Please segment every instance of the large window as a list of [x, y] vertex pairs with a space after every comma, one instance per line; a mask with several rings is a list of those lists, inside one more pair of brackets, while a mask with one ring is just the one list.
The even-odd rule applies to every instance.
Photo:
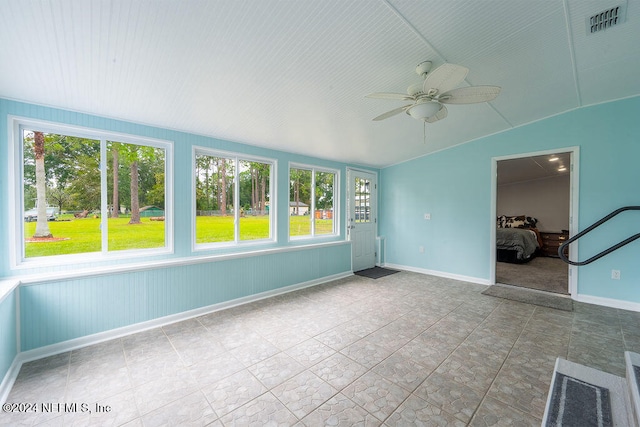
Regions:
[[112, 135], [97, 131], [37, 122], [24, 121], [13, 123], [17, 141], [16, 155], [19, 159], [22, 188], [20, 192], [19, 222], [21, 226], [20, 260], [65, 255], [96, 253], [115, 253], [134, 250], [170, 250], [170, 212], [169, 193], [166, 183], [170, 180], [168, 167], [171, 148], [170, 143], [122, 135]]
[[273, 215], [271, 201], [274, 161], [213, 151], [203, 148], [196, 148], [194, 155], [195, 244], [197, 248], [215, 247], [216, 245], [273, 240]]
[[335, 204], [338, 186], [338, 172], [334, 170], [329, 170], [305, 166], [291, 165], [289, 172], [289, 235], [291, 239], [331, 235], [335, 235], [337, 230], [336, 221], [337, 206]]

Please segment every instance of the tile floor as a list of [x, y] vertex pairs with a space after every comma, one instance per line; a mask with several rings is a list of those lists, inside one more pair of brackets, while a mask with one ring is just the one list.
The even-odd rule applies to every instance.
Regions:
[[484, 286], [406, 272], [375, 280], [355, 276], [211, 314], [24, 364], [7, 402], [68, 404], [53, 407], [52, 412], [21, 414], [0, 414], [0, 425], [124, 425], [128, 426], [195, 425], [227, 426], [238, 425], [358, 426], [433, 425], [443, 426], [540, 425], [555, 360], [558, 356], [623, 376], [625, 349], [640, 351], [640, 313], [576, 303], [575, 312], [565, 312], [481, 295]]

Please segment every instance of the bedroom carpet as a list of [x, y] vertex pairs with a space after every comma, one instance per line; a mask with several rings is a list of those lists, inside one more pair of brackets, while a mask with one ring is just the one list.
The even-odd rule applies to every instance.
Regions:
[[567, 297], [547, 292], [508, 285], [497, 284], [489, 287], [481, 294], [505, 299], [515, 301], [566, 311], [573, 311], [573, 300]]
[[539, 257], [535, 258], [529, 262], [524, 264], [515, 264], [499, 262], [496, 263], [496, 283], [507, 284], [567, 295], [568, 293], [568, 265], [563, 262], [558, 258], [546, 257]]

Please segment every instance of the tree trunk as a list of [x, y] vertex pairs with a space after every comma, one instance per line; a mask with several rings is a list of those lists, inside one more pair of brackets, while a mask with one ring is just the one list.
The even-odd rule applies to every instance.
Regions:
[[227, 211], [226, 207], [227, 203], [227, 187], [226, 164], [226, 160], [221, 158], [221, 165], [219, 169], [221, 176], [220, 202], [220, 209], [222, 217], [227, 215]]
[[130, 187], [131, 199], [131, 218], [128, 224], [140, 224], [139, 200], [138, 199], [138, 163], [136, 159], [131, 165], [131, 183]]
[[207, 205], [203, 206], [205, 210], [212, 210], [212, 207], [213, 203], [210, 197], [211, 189], [210, 190], [211, 184], [209, 174], [210, 166], [209, 168], [208, 164], [205, 170], [205, 181], [204, 192], [205, 196], [206, 204]]
[[261, 214], [265, 215], [266, 211], [266, 177], [264, 173], [263, 174], [261, 178], [261, 189], [260, 206]]
[[258, 191], [257, 187], [258, 181], [258, 170], [254, 167], [252, 167], [251, 172], [251, 195], [252, 199], [251, 202], [252, 212], [255, 216], [255, 213], [258, 208]]
[[299, 182], [297, 179], [294, 184], [294, 196], [295, 206], [294, 211], [296, 215], [299, 215], [299, 206], [300, 202], [299, 193]]
[[45, 141], [43, 132], [34, 132], [34, 147], [36, 174], [37, 209], [37, 223], [35, 233], [32, 237], [39, 238], [48, 238], [53, 237], [48, 226], [47, 217], [46, 183], [45, 158], [45, 150], [44, 145]]
[[118, 156], [119, 154], [117, 149], [113, 147], [112, 151], [113, 163], [113, 183], [112, 206], [112, 218], [118, 218], [120, 206], [119, 205], [119, 160]]

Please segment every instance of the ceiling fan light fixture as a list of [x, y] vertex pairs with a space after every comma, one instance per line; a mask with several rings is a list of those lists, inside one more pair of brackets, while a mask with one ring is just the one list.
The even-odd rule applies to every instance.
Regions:
[[418, 120], [423, 120], [432, 116], [436, 114], [440, 110], [441, 106], [438, 102], [425, 102], [414, 105], [407, 110], [407, 114]]

